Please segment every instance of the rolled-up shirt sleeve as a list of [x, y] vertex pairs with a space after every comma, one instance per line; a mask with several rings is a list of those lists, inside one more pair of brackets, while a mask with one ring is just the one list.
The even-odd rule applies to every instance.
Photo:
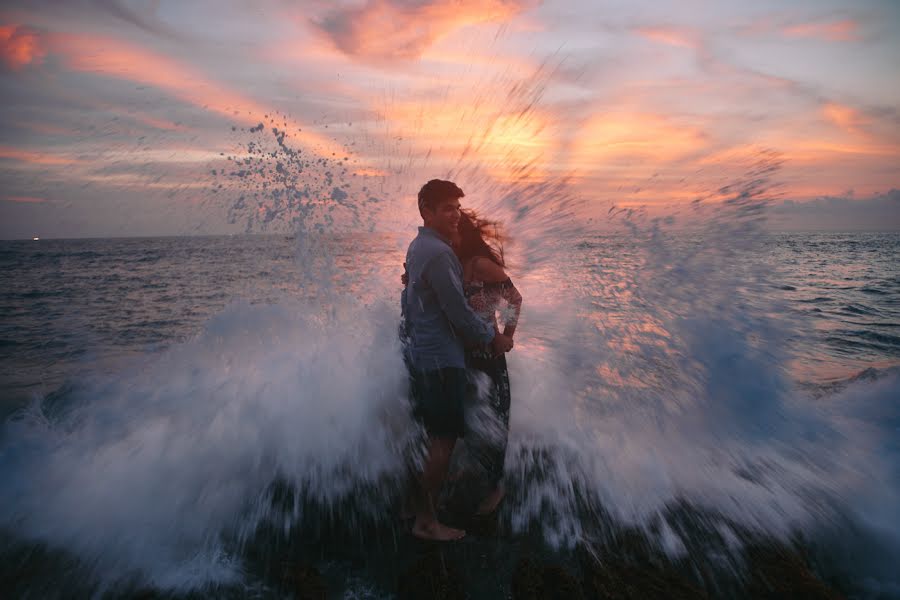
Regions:
[[425, 267], [424, 274], [435, 293], [442, 309], [453, 327], [463, 335], [468, 341], [476, 343], [487, 344], [493, 340], [495, 333], [493, 327], [478, 316], [471, 308], [466, 301], [463, 289], [461, 268], [449, 253], [441, 253], [431, 259]]

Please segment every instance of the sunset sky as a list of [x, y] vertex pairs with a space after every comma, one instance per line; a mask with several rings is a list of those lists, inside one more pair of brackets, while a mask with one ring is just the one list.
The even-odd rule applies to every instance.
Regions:
[[241, 194], [256, 193], [248, 213], [263, 214], [270, 190], [234, 174], [235, 166], [261, 147], [278, 149], [273, 127], [285, 133], [284, 142], [308, 161], [298, 180], [315, 179], [311, 194], [330, 196], [335, 188], [387, 204], [383, 227], [394, 230], [416, 216], [405, 211], [420, 184], [432, 177], [454, 177], [474, 200], [502, 186], [564, 180], [592, 217], [605, 214], [611, 205], [665, 208], [709, 196], [738, 176], [760, 151], [779, 157], [775, 213], [790, 228], [900, 229], [900, 3], [895, 0], [794, 0], [790, 1], [608, 0], [594, 2], [506, 0], [238, 1], [222, 0], [37, 0], [3, 3], [0, 13], [0, 238], [222, 233], [247, 230], [246, 214], [228, 223], [229, 210]]

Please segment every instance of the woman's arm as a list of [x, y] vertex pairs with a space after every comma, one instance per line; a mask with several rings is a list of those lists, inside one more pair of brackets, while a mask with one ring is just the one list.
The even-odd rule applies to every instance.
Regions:
[[503, 282], [501, 282], [501, 295], [506, 301], [510, 310], [506, 315], [505, 326], [503, 331], [504, 335], [512, 338], [515, 332], [521, 311], [523, 300], [521, 295], [512, 282], [509, 277]]
[[500, 294], [508, 304], [511, 314], [506, 315], [503, 335], [510, 337], [514, 335], [521, 310], [523, 298], [501, 266], [486, 258], [479, 258], [473, 263], [474, 277], [487, 284], [500, 284]]

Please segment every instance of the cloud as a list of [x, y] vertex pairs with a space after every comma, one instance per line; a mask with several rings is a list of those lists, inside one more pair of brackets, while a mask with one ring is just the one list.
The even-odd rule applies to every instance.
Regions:
[[10, 6], [4, 7], [6, 14], [13, 15], [20, 20], [27, 20], [33, 24], [52, 29], [61, 24], [68, 30], [89, 28], [91, 30], [115, 28], [121, 34], [124, 25], [129, 25], [147, 33], [166, 38], [177, 38], [181, 36], [170, 26], [162, 21], [159, 14], [160, 0], [142, 0], [138, 2], [126, 0], [31, 0], [16, 7]]
[[40, 64], [46, 55], [46, 50], [41, 43], [38, 34], [29, 28], [17, 25], [0, 25], [0, 61], [9, 69], [17, 71], [32, 63]]
[[866, 122], [860, 113], [851, 107], [833, 102], [829, 102], [824, 105], [822, 109], [823, 114], [828, 121], [836, 125], [847, 132], [855, 135], [860, 133], [859, 127]]
[[651, 41], [668, 45], [695, 49], [699, 49], [701, 45], [695, 34], [682, 29], [667, 27], [639, 27], [635, 31], [641, 36]]
[[854, 41], [858, 39], [859, 24], [855, 21], [847, 19], [838, 21], [804, 23], [787, 26], [782, 29], [782, 33], [786, 36], [793, 37], [813, 38], [835, 42], [843, 42]]
[[661, 114], [622, 111], [624, 112], [601, 112], [589, 119], [579, 131], [573, 147], [571, 166], [576, 169], [590, 171], [602, 166], [639, 164], [643, 170], [653, 167], [647, 166], [669, 163], [701, 151], [707, 147], [709, 140], [704, 131], [692, 125], [678, 123]]
[[18, 203], [33, 204], [37, 204], [46, 202], [46, 200], [42, 198], [35, 197], [29, 196], [4, 196], [2, 200], [9, 202]]
[[769, 224], [771, 228], [781, 230], [820, 231], [900, 231], [900, 190], [894, 188], [885, 194], [876, 195], [866, 199], [857, 199], [850, 195], [842, 197], [834, 197], [828, 196], [805, 202], [786, 201], [772, 206], [769, 211]]
[[0, 159], [6, 159], [28, 164], [41, 165], [73, 165], [80, 162], [74, 159], [42, 152], [36, 152], [4, 146], [0, 146]]
[[487, 22], [507, 20], [537, 3], [532, 0], [424, 0], [413, 1], [391, 0], [369, 0], [365, 5], [334, 11], [315, 24], [318, 29], [330, 38], [333, 44], [346, 55], [365, 60], [388, 62], [416, 59], [435, 42], [459, 27]]
[[[277, 112], [273, 107], [265, 106], [208, 78], [201, 72], [180, 61], [124, 41], [109, 37], [72, 34], [54, 34], [52, 38], [54, 52], [59, 54], [67, 67], [74, 71], [92, 73], [156, 87], [165, 91], [180, 100], [240, 123], [250, 125], [265, 121]], [[328, 138], [303, 129], [292, 133], [292, 138], [324, 155], [348, 152]]]
[[159, 0], [149, 0], [139, 3], [140, 10], [136, 10], [133, 5], [117, 0], [93, 0], [91, 3], [96, 5], [100, 10], [108, 13], [114, 17], [150, 33], [166, 37], [172, 37], [175, 33], [160, 21], [157, 15], [160, 4]]

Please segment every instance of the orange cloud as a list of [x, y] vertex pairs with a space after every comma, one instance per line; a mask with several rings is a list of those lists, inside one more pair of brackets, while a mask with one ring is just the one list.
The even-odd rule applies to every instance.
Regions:
[[673, 28], [661, 27], [643, 27], [636, 29], [638, 34], [645, 38], [654, 42], [675, 46], [696, 49], [699, 45], [696, 39], [685, 31]]
[[859, 112], [848, 106], [835, 103], [826, 103], [822, 109], [822, 113], [827, 120], [844, 130], [854, 135], [859, 135], [861, 132], [860, 127], [866, 124], [866, 120]]
[[0, 159], [8, 159], [31, 164], [44, 165], [70, 165], [77, 164], [79, 161], [73, 159], [41, 152], [33, 152], [5, 146], [0, 146]]
[[557, 143], [549, 132], [550, 116], [534, 110], [517, 114], [514, 107], [479, 105], [468, 105], [463, 102], [439, 102], [418, 101], [394, 102], [385, 109], [383, 116], [391, 125], [392, 133], [413, 142], [415, 148], [413, 152], [443, 161], [447, 164], [461, 164], [471, 162], [484, 168], [498, 179], [522, 178], [526, 169], [533, 175], [542, 167], [543, 159]]
[[454, 41], [451, 36], [425, 50], [419, 57], [421, 61], [433, 63], [437, 66], [456, 67], [457, 71], [469, 73], [475, 68], [481, 71], [492, 71], [506, 73], [513, 73], [523, 76], [533, 73], [539, 68], [539, 64], [532, 60], [516, 56], [504, 56], [492, 55], [489, 50], [470, 47], [461, 49], [452, 45]]
[[380, 169], [368, 168], [364, 168], [353, 171], [353, 175], [364, 177], [373, 177], [377, 178], [386, 177], [390, 174], [388, 172]]
[[789, 26], [783, 29], [784, 36], [793, 37], [802, 37], [823, 39], [828, 41], [841, 42], [852, 41], [856, 39], [859, 26], [857, 22], [850, 20], [837, 21], [824, 23], [808, 23]]
[[75, 133], [73, 129], [51, 125], [47, 123], [31, 122], [17, 122], [15, 125], [43, 135], [52, 136], [69, 136]]
[[708, 142], [703, 132], [693, 127], [676, 124], [659, 115], [646, 113], [614, 113], [596, 115], [582, 128], [573, 146], [571, 166], [577, 170], [587, 169], [591, 170], [606, 165], [639, 162], [643, 164], [643, 171], [655, 165], [672, 162], [704, 149]]
[[896, 155], [900, 154], [900, 147], [895, 146], [860, 143], [844, 143], [825, 140], [797, 140], [793, 141], [786, 141], [779, 149], [783, 148], [785, 156], [789, 161], [806, 162], [814, 163], [826, 160], [831, 154], [844, 155], [883, 156]]
[[319, 30], [326, 34], [337, 48], [347, 55], [367, 60], [384, 61], [416, 59], [435, 42], [457, 28], [486, 22], [507, 20], [534, 4], [531, 0], [437, 0], [421, 3], [406, 3], [393, 0], [370, 0], [363, 6], [334, 12], [316, 24]]
[[40, 64], [46, 55], [46, 51], [42, 46], [36, 33], [24, 27], [16, 25], [1, 25], [0, 30], [0, 59], [10, 70], [19, 70], [32, 63]]
[[[205, 78], [198, 72], [170, 58], [112, 38], [69, 34], [55, 34], [53, 38], [54, 49], [61, 55], [67, 66], [73, 70], [98, 74], [153, 86], [164, 90], [181, 100], [247, 125], [254, 125], [275, 114], [275, 109], [261, 105], [255, 101]], [[346, 150], [335, 142], [318, 134], [298, 128], [290, 134], [292, 138], [324, 155], [336, 154], [347, 155]], [[156, 125], [163, 125], [156, 120]]]
[[166, 120], [157, 119], [145, 113], [132, 110], [127, 110], [124, 114], [129, 118], [139, 123], [154, 129], [169, 131], [189, 131], [190, 128], [178, 123]]

